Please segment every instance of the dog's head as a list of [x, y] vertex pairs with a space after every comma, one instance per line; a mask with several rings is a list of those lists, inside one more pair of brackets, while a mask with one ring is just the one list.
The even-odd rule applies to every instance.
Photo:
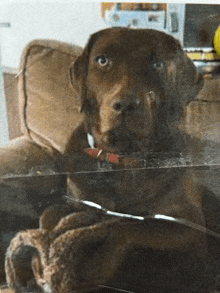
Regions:
[[71, 68], [71, 75], [78, 87], [81, 99], [81, 111], [85, 116], [86, 131], [94, 137], [96, 146], [102, 149], [115, 152], [139, 152], [145, 150], [161, 150], [166, 146], [171, 147], [171, 138], [176, 131], [177, 121], [181, 116], [185, 105], [195, 98], [202, 86], [201, 78], [198, 74], [194, 65], [184, 52], [179, 42], [169, 35], [158, 31], [145, 29], [110, 28], [100, 31], [92, 35], [81, 56], [76, 60]]

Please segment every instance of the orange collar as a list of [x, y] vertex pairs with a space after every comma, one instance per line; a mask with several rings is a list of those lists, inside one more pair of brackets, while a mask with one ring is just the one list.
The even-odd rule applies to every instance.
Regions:
[[87, 148], [83, 150], [91, 157], [98, 159], [102, 161], [106, 161], [106, 162], [120, 166], [133, 167], [137, 167], [142, 160], [139, 159], [134, 157], [123, 157], [113, 153], [103, 151], [103, 150], [96, 148]]
[[143, 164], [143, 161], [134, 157], [123, 157], [113, 153], [103, 151], [103, 150], [96, 148], [95, 147], [95, 140], [93, 136], [89, 133], [87, 133], [87, 137], [88, 145], [91, 147], [83, 150], [89, 155], [89, 156], [100, 160], [103, 161], [105, 161], [112, 164], [127, 167], [136, 167], [141, 164], [139, 163], [142, 162]]

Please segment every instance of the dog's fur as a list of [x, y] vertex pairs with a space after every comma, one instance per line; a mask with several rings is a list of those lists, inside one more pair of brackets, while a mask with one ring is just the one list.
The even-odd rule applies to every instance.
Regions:
[[[72, 174], [69, 178], [69, 188], [75, 201], [92, 201], [108, 210], [138, 216], [161, 214], [184, 219], [205, 227], [216, 231], [215, 220], [209, 214], [210, 208], [203, 206], [203, 195], [208, 196], [207, 191], [198, 185], [192, 169], [183, 168], [151, 169], [140, 170], [135, 168], [142, 159], [147, 161], [153, 158], [166, 159], [184, 152], [188, 150], [187, 138], [181, 129], [181, 123], [186, 105], [195, 98], [202, 86], [202, 80], [191, 60], [187, 57], [178, 41], [164, 33], [153, 30], [138, 30], [122, 28], [114, 28], [100, 31], [92, 35], [81, 56], [76, 60], [71, 68], [71, 75], [73, 86], [78, 88], [81, 101], [80, 110], [85, 117], [84, 122], [75, 132], [66, 151], [72, 157], [66, 162], [70, 172], [81, 171], [87, 168], [94, 171], [98, 161], [105, 162], [110, 154], [116, 159], [112, 172], [97, 172]], [[65, 211], [60, 216], [54, 211], [46, 211], [41, 219], [42, 230], [22, 232], [13, 241], [7, 253], [6, 266], [9, 285], [20, 287], [26, 281], [20, 275], [16, 278], [14, 272], [21, 270], [22, 266], [17, 265], [22, 245], [34, 247], [39, 251], [48, 251], [40, 256], [35, 252], [34, 256], [40, 264], [33, 266], [35, 278], [47, 280], [54, 292], [88, 292], [99, 285], [117, 284], [117, 276], [125, 280], [119, 284], [128, 283], [126, 289], [138, 292], [148, 292], [146, 278], [140, 276], [147, 264], [141, 264], [141, 269], [130, 270], [130, 276], [125, 265], [131, 258], [129, 253], [138, 249], [166, 252], [164, 253], [177, 252], [177, 256], [186, 252], [204, 260], [208, 254], [206, 235], [195, 229], [162, 221], [140, 221], [108, 216], [89, 208], [78, 213], [64, 217]], [[88, 133], [93, 136], [99, 155], [92, 159], [86, 150], [88, 146], [86, 137]], [[175, 292], [168, 284], [165, 290], [162, 284], [158, 292]], [[207, 290], [203, 283], [200, 288], [186, 287], [188, 291]], [[41, 240], [49, 236], [42, 246]], [[177, 293], [182, 290], [177, 286]], [[135, 276], [132, 280], [131, 270]], [[133, 288], [131, 282], [136, 282]], [[119, 270], [124, 264], [123, 271]]]
[[[184, 108], [197, 94], [202, 87], [203, 81], [192, 62], [183, 51], [178, 41], [166, 34], [152, 30], [137, 30], [121, 28], [112, 28], [93, 34], [83, 53], [75, 62], [71, 70], [74, 86], [78, 86], [81, 98], [81, 110], [85, 115], [83, 131], [91, 134], [95, 140], [95, 146], [102, 152], [99, 158], [104, 157], [106, 153], [122, 154], [123, 157], [150, 160], [152, 156], [163, 159], [170, 156], [175, 156], [187, 149], [186, 138], [181, 129], [181, 120], [183, 116]], [[91, 200], [109, 209], [121, 212], [142, 215], [161, 213], [185, 218], [202, 223], [202, 216], [199, 215], [197, 221], [194, 216], [200, 213], [199, 195], [190, 171], [179, 171], [172, 169], [129, 172], [121, 172], [81, 176], [75, 176], [70, 178], [69, 182], [75, 196], [81, 199]], [[100, 56], [104, 56], [109, 59], [107, 66], [101, 66], [98, 62]], [[116, 167], [117, 170], [125, 168], [130, 165], [123, 162]], [[92, 188], [89, 182], [93, 179], [96, 184]], [[77, 168], [83, 169], [83, 164], [78, 163]]]
[[[175, 121], [180, 118], [185, 105], [195, 98], [202, 85], [201, 77], [197, 74], [196, 69], [191, 61], [183, 51], [178, 41], [168, 35], [157, 31], [149, 30], [108, 29], [93, 35], [83, 53], [75, 62], [72, 71], [74, 85], [77, 82], [81, 97], [81, 111], [85, 113], [86, 125], [86, 131], [94, 135], [98, 147], [104, 150], [108, 149], [114, 152], [149, 152], [171, 150], [176, 146], [169, 142], [174, 135], [177, 142]], [[98, 58], [103, 56], [110, 61], [106, 66], [100, 66]], [[169, 146], [164, 142], [167, 137]]]

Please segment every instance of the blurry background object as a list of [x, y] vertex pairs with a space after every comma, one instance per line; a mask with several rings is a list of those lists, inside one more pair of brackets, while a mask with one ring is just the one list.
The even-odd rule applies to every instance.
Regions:
[[107, 3], [102, 3], [102, 16], [107, 24], [111, 26], [121, 26], [137, 28], [146, 28], [155, 29], [166, 32], [179, 40], [187, 53], [197, 67], [199, 72], [207, 76], [213, 75], [220, 73], [219, 67], [220, 55], [214, 50], [213, 43], [215, 32], [220, 24], [220, 5], [202, 4], [185, 4], [181, 3], [177, 4], [169, 3]]
[[181, 29], [184, 25], [185, 4], [147, 3], [102, 3], [102, 14], [104, 18], [107, 25], [114, 26], [123, 26], [137, 28], [149, 28], [167, 32], [171, 34], [178, 39], [183, 43], [183, 30]]
[[217, 53], [220, 55], [220, 26], [219, 26], [215, 33], [214, 40], [213, 38], [214, 47]]
[[180, 40], [184, 47], [193, 47], [197, 48], [204, 47], [213, 47], [212, 43], [214, 34], [220, 23], [220, 5], [202, 4], [195, 4], [151, 3], [104, 3], [102, 5], [102, 16], [108, 25], [113, 26], [124, 26], [142, 28], [152, 28], [167, 32]]

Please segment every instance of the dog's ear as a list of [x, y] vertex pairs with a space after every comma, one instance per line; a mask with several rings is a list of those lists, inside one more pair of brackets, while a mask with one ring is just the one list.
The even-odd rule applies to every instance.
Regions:
[[89, 103], [88, 99], [87, 98], [87, 90], [86, 83], [88, 71], [90, 53], [92, 48], [99, 37], [101, 37], [104, 32], [105, 31], [99, 31], [92, 35], [91, 35], [89, 40], [81, 55], [74, 61], [70, 68], [70, 75], [71, 81], [73, 85], [77, 90], [79, 93], [80, 98], [81, 102], [80, 111], [82, 113]]
[[80, 98], [80, 113], [83, 110], [86, 99], [87, 94], [86, 83], [86, 79], [88, 70], [88, 66], [89, 58], [88, 48], [86, 47], [83, 52], [73, 63], [70, 68], [70, 77], [72, 85], [76, 88], [79, 94]]
[[169, 91], [176, 100], [181, 103], [183, 107], [196, 98], [199, 92], [203, 86], [203, 78], [201, 74], [198, 74], [196, 66], [194, 65], [192, 61], [183, 50], [178, 50], [174, 59], [168, 62], [168, 70], [167, 68], [168, 75]]

